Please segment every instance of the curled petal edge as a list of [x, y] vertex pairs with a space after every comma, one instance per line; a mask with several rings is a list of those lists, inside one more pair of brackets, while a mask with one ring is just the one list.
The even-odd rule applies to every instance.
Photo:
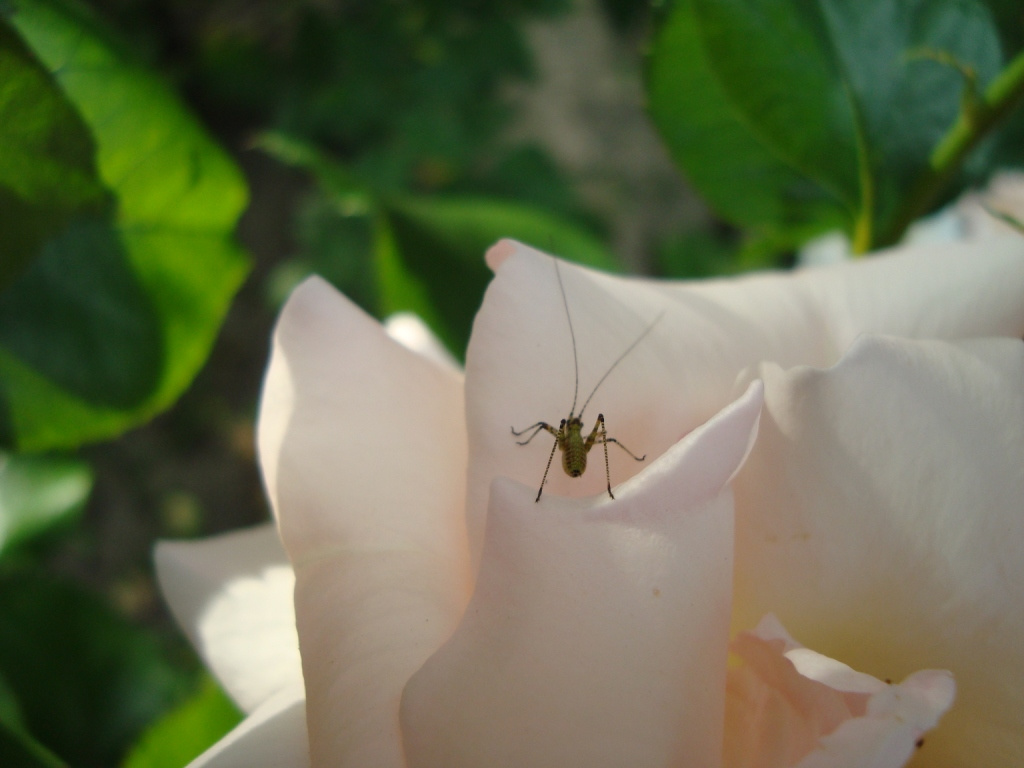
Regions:
[[936, 726], [944, 713], [951, 707], [957, 690], [951, 673], [940, 670], [920, 670], [896, 684], [874, 678], [806, 648], [792, 639], [774, 616], [768, 614], [752, 632], [739, 633], [730, 646], [740, 663], [729, 668], [728, 682], [724, 768], [747, 766], [772, 768], [900, 768], [923, 743], [922, 735]]

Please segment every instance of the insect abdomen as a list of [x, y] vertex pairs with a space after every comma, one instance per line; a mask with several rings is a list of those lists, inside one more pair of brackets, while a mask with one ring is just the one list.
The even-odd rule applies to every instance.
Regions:
[[565, 432], [561, 447], [563, 468], [567, 475], [575, 478], [581, 476], [585, 471], [587, 463], [587, 447], [581, 432], [582, 423], [577, 419], [571, 419], [564, 428]]
[[587, 454], [582, 446], [567, 446], [563, 454], [563, 467], [565, 472], [572, 477], [578, 477], [582, 475], [586, 469], [587, 459]]

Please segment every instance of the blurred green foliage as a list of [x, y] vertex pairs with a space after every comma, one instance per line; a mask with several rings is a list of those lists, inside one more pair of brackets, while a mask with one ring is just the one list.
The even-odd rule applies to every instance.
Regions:
[[18, 768], [63, 768], [67, 764], [26, 733], [23, 729], [11, 726], [4, 720], [0, 718], [0, 755], [5, 759], [5, 765], [18, 766]]
[[[141, 68], [121, 44], [83, 8], [70, 3], [20, 0], [0, 6], [0, 380], [0, 444], [24, 451], [74, 447], [144, 423], [177, 399], [203, 365], [234, 293], [247, 271], [247, 257], [231, 237], [248, 192], [236, 167], [157, 76]], [[185, 694], [195, 674], [192, 664], [172, 663], [159, 637], [130, 623], [102, 599], [46, 571], [45, 564], [78, 522], [94, 482], [90, 465], [74, 457], [3, 452], [0, 463], [0, 765], [115, 765], [145, 726]]]
[[[510, 138], [515, 115], [508, 93], [537, 77], [524, 29], [572, 11], [571, 0], [295, 0], [95, 0], [90, 9], [71, 0], [1, 0], [0, 16], [0, 444], [13, 451], [0, 454], [0, 765], [182, 766], [237, 723], [241, 713], [174, 648], [178, 642], [129, 620], [104, 597], [63, 577], [90, 492], [104, 481], [81, 456], [24, 453], [78, 447], [144, 424], [177, 400], [199, 373], [250, 263], [232, 235], [249, 193], [235, 162], [259, 156], [299, 177], [295, 216], [284, 219], [286, 251], [267, 258], [250, 290], [274, 308], [305, 274], [320, 272], [377, 317], [412, 309], [460, 356], [489, 276], [481, 253], [500, 237], [513, 237], [605, 270], [620, 266], [608, 245], [608, 225], [588, 210], [577, 184], [540, 145]], [[698, 229], [677, 228], [649, 242], [654, 268], [666, 276], [705, 277], [792, 263], [794, 250], [814, 235], [839, 227], [862, 250], [897, 241], [908, 224], [1002, 166], [1024, 164], [1024, 23], [1019, 0], [674, 0], [649, 5], [639, 0], [600, 0], [604, 17], [619, 40], [635, 40], [650, 25], [646, 83], [648, 112], [686, 178], [723, 220]], [[146, 511], [167, 532], [201, 532], [208, 503], [177, 487]], [[191, 458], [201, 429], [232, 430], [202, 401], [169, 442]], [[250, 432], [216, 436], [252, 462]], [[252, 400], [234, 406], [238, 420], [249, 420]], [[262, 360], [265, 334], [247, 340]], [[230, 361], [221, 365], [221, 378], [239, 378]], [[91, 518], [105, 515], [94, 499]]]
[[221, 738], [224, 734], [240, 722], [242, 716], [238, 709], [226, 696], [211, 678], [205, 677], [197, 690], [192, 696], [165, 715], [147, 730], [122, 764], [122, 768], [182, 768]]
[[479, 254], [501, 236], [520, 236], [550, 247], [568, 237], [566, 254], [611, 268], [615, 262], [598, 243], [599, 229], [546, 154], [534, 145], [508, 142], [502, 134], [512, 116], [500, 92], [512, 82], [529, 80], [534, 74], [521, 27], [525, 20], [553, 17], [570, 7], [564, 0], [517, 0], [495, 3], [422, 1], [418, 2], [311, 4], [297, 3], [284, 13], [259, 5], [254, 13], [275, 16], [276, 25], [235, 23], [213, 14], [202, 24], [202, 50], [193, 72], [208, 99], [230, 107], [273, 130], [256, 137], [256, 146], [311, 173], [319, 183], [304, 202], [297, 222], [297, 252], [277, 266], [272, 297], [278, 301], [304, 274], [319, 272], [378, 318], [404, 309], [426, 318], [458, 358], [466, 346], [470, 324], [489, 276]]
[[27, 546], [48, 534], [53, 534], [66, 527], [79, 518], [92, 487], [93, 477], [89, 464], [79, 460], [59, 457], [11, 455], [0, 452], [0, 561], [8, 559]]
[[[238, 15], [227, 5], [197, 13], [193, 2], [110, 5], [136, 24], [157, 12], [170, 15], [198, 49], [183, 64], [182, 80], [201, 102], [235, 114], [244, 124], [264, 126], [268, 132], [243, 137], [281, 160], [307, 169], [319, 182], [303, 202], [295, 224], [296, 251], [277, 265], [269, 284], [271, 301], [279, 301], [300, 278], [313, 272], [324, 275], [373, 314], [382, 317], [399, 310], [413, 310], [428, 319], [457, 357], [465, 348], [470, 325], [489, 275], [479, 254], [503, 235], [519, 235], [545, 246], [556, 244], [570, 231], [570, 257], [610, 266], [615, 263], [607, 253], [596, 256], [600, 226], [585, 211], [551, 159], [535, 145], [507, 141], [503, 134], [512, 115], [501, 92], [512, 83], [527, 81], [535, 75], [522, 30], [524, 21], [554, 17], [570, 8], [568, 0], [506, 0], [500, 3], [421, 1], [412, 2], [254, 3]], [[434, 236], [430, 249], [411, 247], [408, 235], [427, 235], [411, 213], [435, 205], [447, 211], [463, 208], [454, 233], [428, 226]], [[424, 196], [452, 198], [427, 201]]]
[[0, 273], [0, 438], [16, 448], [32, 450], [69, 447], [119, 433], [168, 407], [190, 383], [206, 357], [230, 301], [246, 271], [246, 258], [230, 236], [246, 200], [246, 188], [236, 168], [156, 77], [137, 67], [94, 21], [74, 6], [43, 0], [12, 1], [0, 34], [0, 58], [6, 74], [0, 106], [0, 143], [14, 147], [0, 164], [0, 198], [7, 198], [0, 233], [15, 255]]
[[145, 726], [184, 694], [185, 681], [170, 663], [155, 636], [130, 624], [102, 601], [80, 589], [47, 576], [24, 570], [0, 574], [0, 670], [17, 703], [25, 730], [73, 766], [100, 768], [118, 763], [127, 745], [137, 738]]
[[205, 21], [198, 67], [208, 96], [248, 115], [250, 121], [317, 143], [343, 159], [356, 175], [384, 191], [445, 189], [486, 179], [492, 185], [493, 171], [504, 158], [493, 156], [495, 135], [509, 115], [495, 93], [504, 80], [527, 78], [533, 71], [518, 22], [562, 12], [569, 6], [567, 0], [510, 0], [486, 4], [471, 0], [428, 0], [392, 2], [255, 4], [255, 17], [239, 21], [211, 13]]
[[[316, 148], [279, 134], [266, 134], [259, 145], [278, 159], [309, 171], [319, 183], [319, 197], [331, 205], [325, 222], [335, 229], [323, 242], [329, 249], [349, 248], [348, 258], [334, 250], [334, 258], [323, 264], [310, 265], [311, 270], [337, 281], [349, 296], [382, 318], [399, 311], [412, 311], [423, 317], [458, 358], [466, 347], [471, 323], [490, 274], [481, 257], [488, 247], [504, 236], [543, 244], [553, 252], [570, 253], [578, 261], [611, 271], [617, 268], [616, 260], [596, 237], [580, 226], [540, 208], [505, 199], [463, 195], [386, 194], [362, 182], [359, 176]], [[363, 272], [339, 272], [337, 267], [354, 263], [364, 265]], [[359, 260], [351, 259], [351, 251], [367, 254]]]

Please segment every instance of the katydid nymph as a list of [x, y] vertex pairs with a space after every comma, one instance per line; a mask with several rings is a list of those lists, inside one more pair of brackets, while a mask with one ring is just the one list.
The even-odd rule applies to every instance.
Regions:
[[572, 346], [575, 380], [573, 401], [568, 417], [562, 419], [557, 428], [546, 422], [540, 421], [518, 432], [512, 427], [512, 434], [517, 437], [530, 433], [524, 441], [517, 441], [517, 445], [527, 445], [542, 431], [548, 432], [555, 438], [535, 501], [539, 502], [556, 450], [562, 450], [562, 468], [568, 476], [575, 478], [582, 476], [586, 470], [589, 450], [600, 443], [604, 451], [607, 493], [611, 498], [615, 498], [611, 489], [608, 444], [612, 443], [618, 446], [636, 461], [643, 462], [647, 455], [637, 456], [618, 440], [608, 436], [603, 413], [599, 414], [589, 434], [584, 435], [583, 414], [594, 395], [610, 374], [653, 328], [661, 318], [663, 313], [658, 315], [633, 341], [611, 365], [597, 383], [576, 414], [579, 388], [579, 369], [575, 334], [558, 260], [553, 259], [557, 279], [568, 323]]

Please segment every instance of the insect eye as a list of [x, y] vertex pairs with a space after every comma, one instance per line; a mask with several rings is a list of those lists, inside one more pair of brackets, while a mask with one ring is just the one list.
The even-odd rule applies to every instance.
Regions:
[[566, 424], [567, 423], [565, 419], [562, 419], [560, 425], [562, 427], [564, 427]]

